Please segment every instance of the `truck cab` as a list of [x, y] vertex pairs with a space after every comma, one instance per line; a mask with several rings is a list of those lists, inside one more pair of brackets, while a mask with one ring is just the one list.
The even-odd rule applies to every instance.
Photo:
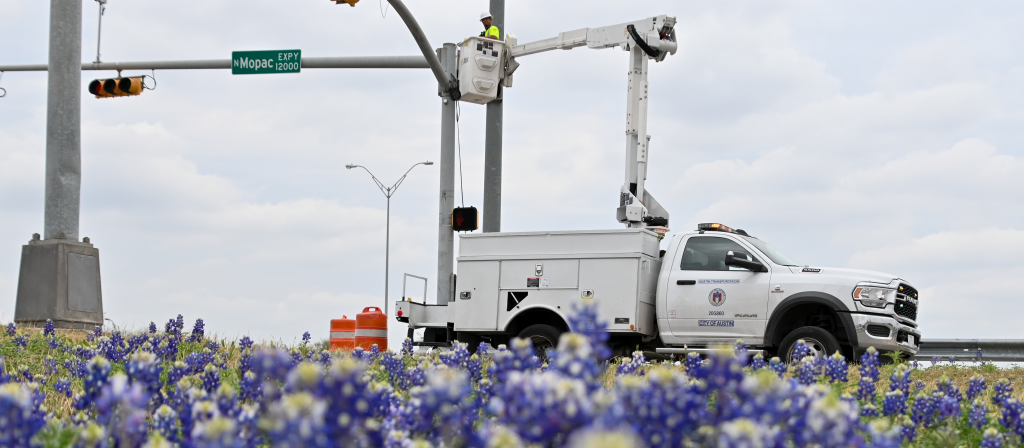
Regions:
[[659, 276], [657, 315], [660, 339], [665, 346], [708, 346], [743, 339], [748, 345], [760, 347], [788, 359], [796, 342], [801, 339], [807, 342], [815, 356], [827, 356], [838, 350], [850, 357], [873, 345], [877, 350], [916, 353], [920, 339], [917, 323], [918, 292], [909, 282], [892, 275], [869, 271], [800, 265], [767, 243], [746, 233], [717, 223], [700, 224], [697, 232], [675, 235], [666, 251]]

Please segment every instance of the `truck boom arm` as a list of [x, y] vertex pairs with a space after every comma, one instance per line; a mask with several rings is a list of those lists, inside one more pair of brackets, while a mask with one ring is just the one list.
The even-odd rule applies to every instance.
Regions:
[[555, 37], [518, 45], [514, 44], [507, 50], [512, 58], [559, 49], [566, 50], [584, 46], [595, 49], [621, 47], [630, 53], [626, 130], [627, 141], [625, 167], [625, 181], [620, 191], [617, 220], [629, 227], [652, 227], [656, 230], [667, 230], [669, 214], [644, 187], [647, 174], [650, 137], [647, 133], [648, 101], [648, 88], [647, 73], [649, 60], [662, 61], [667, 55], [676, 53], [677, 47], [674, 28], [676, 21], [674, 17], [661, 15], [631, 22], [597, 28], [584, 28], [560, 33]]

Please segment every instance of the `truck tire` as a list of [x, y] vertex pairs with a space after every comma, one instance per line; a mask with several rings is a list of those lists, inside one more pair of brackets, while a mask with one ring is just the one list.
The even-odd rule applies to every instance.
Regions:
[[802, 339], [811, 349], [811, 356], [821, 359], [832, 355], [841, 349], [839, 342], [831, 333], [819, 327], [805, 326], [796, 329], [789, 333], [781, 342], [778, 353], [780, 358], [785, 362], [790, 364], [798, 360], [792, 360], [792, 354], [797, 342]]
[[536, 324], [527, 327], [520, 331], [518, 337], [524, 339], [529, 339], [532, 343], [538, 357], [542, 360], [547, 360], [547, 350], [553, 350], [557, 345], [562, 332], [556, 328], [545, 324]]

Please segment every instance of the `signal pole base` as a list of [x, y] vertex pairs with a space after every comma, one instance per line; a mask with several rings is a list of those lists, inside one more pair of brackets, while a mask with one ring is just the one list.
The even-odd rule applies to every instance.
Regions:
[[14, 322], [22, 326], [42, 327], [49, 318], [57, 328], [89, 329], [103, 325], [103, 317], [98, 250], [86, 238], [81, 242], [65, 239], [40, 240], [37, 233], [30, 242], [22, 247], [22, 253]]

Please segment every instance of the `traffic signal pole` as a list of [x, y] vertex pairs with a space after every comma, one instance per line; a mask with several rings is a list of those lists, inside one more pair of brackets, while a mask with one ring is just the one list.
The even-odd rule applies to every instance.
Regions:
[[[483, 211], [483, 224], [482, 229], [484, 233], [501, 231], [502, 153], [503, 125], [503, 100], [495, 100], [486, 104], [484, 180]], [[504, 39], [507, 33], [504, 20], [505, 0], [490, 0], [490, 12], [492, 16], [492, 25], [497, 26], [501, 32], [500, 39]]]

